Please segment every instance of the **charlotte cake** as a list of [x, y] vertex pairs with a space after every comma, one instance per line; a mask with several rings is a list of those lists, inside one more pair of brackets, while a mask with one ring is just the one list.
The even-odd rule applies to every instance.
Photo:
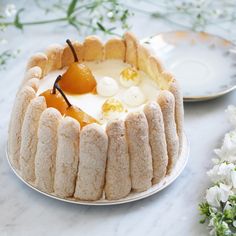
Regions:
[[38, 53], [31, 57], [28, 63], [24, 79], [16, 97], [12, 112], [9, 130], [9, 141], [8, 146], [10, 161], [14, 167], [24, 179], [42, 191], [56, 195], [60, 197], [94, 201], [103, 198], [110, 200], [120, 199], [127, 196], [131, 191], [141, 192], [160, 182], [174, 168], [182, 148], [183, 128], [183, 102], [181, 92], [177, 82], [170, 73], [166, 72], [159, 60], [155, 57], [130, 33], [126, 33], [123, 39], [116, 38], [108, 40], [104, 45], [96, 36], [88, 36], [83, 43], [67, 41], [68, 45], [63, 46], [56, 44], [49, 47], [45, 53]]

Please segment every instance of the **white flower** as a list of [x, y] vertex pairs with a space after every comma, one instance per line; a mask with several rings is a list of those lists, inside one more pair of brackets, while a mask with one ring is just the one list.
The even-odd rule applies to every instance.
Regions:
[[216, 207], [220, 207], [220, 202], [225, 202], [227, 201], [230, 194], [231, 194], [230, 187], [226, 185], [221, 183], [219, 186], [214, 186], [208, 189], [206, 193], [206, 199], [208, 203], [212, 206]]
[[13, 4], [8, 4], [5, 9], [5, 14], [7, 17], [11, 17], [15, 15], [17, 10], [16, 11], [16, 6]]
[[222, 147], [219, 149], [214, 150], [216, 154], [221, 160], [221, 161], [236, 162], [236, 132], [235, 130], [230, 132], [225, 135]]
[[111, 11], [107, 13], [107, 17], [110, 18], [112, 18], [114, 15], [112, 11]]
[[[214, 183], [219, 183], [219, 185], [216, 185], [210, 188], [206, 191], [206, 199], [208, 203], [215, 214], [209, 216], [205, 216], [209, 219], [210, 235], [217, 236], [217, 228], [218, 220], [214, 215], [222, 211], [221, 207], [223, 202], [224, 204], [225, 202], [223, 211], [232, 209], [232, 202], [228, 201], [230, 195], [236, 194], [236, 107], [232, 106], [229, 106], [226, 112], [228, 113], [230, 122], [234, 127], [235, 130], [230, 132], [225, 135], [222, 147], [220, 149], [216, 149], [215, 152], [218, 158], [213, 159], [214, 167], [206, 173]], [[232, 235], [231, 229], [227, 223], [228, 222], [220, 222], [220, 223], [224, 230], [224, 235]], [[236, 227], [236, 219], [233, 223], [233, 227]]]
[[236, 107], [232, 105], [229, 105], [226, 111], [226, 112], [228, 116], [228, 118], [231, 124], [236, 128]]
[[231, 163], [230, 164], [224, 163], [219, 164], [215, 165], [212, 169], [207, 172], [208, 176], [210, 177], [213, 182], [218, 183], [216, 182], [221, 182], [227, 185], [231, 186], [233, 185], [232, 180], [233, 182], [232, 177], [235, 177], [231, 175], [234, 171], [235, 167], [235, 165]]

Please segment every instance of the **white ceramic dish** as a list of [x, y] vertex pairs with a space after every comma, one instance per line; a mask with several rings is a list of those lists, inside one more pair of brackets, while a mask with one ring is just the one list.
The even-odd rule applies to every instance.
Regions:
[[58, 197], [54, 195], [43, 192], [35, 187], [32, 183], [30, 183], [26, 182], [14, 168], [11, 164], [8, 156], [8, 152], [6, 150], [6, 154], [8, 162], [11, 168], [18, 178], [28, 186], [34, 190], [51, 198], [53, 198], [62, 201], [76, 204], [87, 205], [114, 205], [126, 203], [136, 201], [141, 199], [146, 198], [162, 190], [168, 186], [181, 174], [185, 167], [187, 163], [189, 154], [189, 144], [187, 139], [185, 135], [184, 136], [183, 145], [183, 149], [181, 155], [180, 153], [179, 159], [174, 169], [171, 174], [167, 176], [158, 184], [151, 187], [151, 188], [144, 192], [138, 193], [131, 193], [126, 197], [118, 200], [108, 201], [110, 200], [101, 199], [97, 201], [82, 201], [72, 198], [68, 198], [66, 199]]
[[166, 69], [175, 75], [181, 86], [183, 91], [184, 101], [199, 101], [212, 99], [223, 95], [235, 89], [236, 87], [236, 45], [229, 41], [220, 37], [203, 32], [176, 31], [170, 32], [162, 33], [152, 37], [141, 40], [163, 63]]

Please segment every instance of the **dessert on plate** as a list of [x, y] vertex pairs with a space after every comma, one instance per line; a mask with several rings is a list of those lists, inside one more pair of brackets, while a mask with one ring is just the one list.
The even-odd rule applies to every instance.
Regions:
[[126, 32], [123, 39], [118, 38], [110, 39], [104, 45], [97, 36], [88, 36], [83, 43], [68, 40], [64, 46], [56, 44], [49, 46], [46, 52], [36, 54], [29, 59], [24, 79], [16, 97], [12, 112], [9, 130], [8, 152], [11, 163], [24, 180], [44, 192], [64, 198], [71, 198], [80, 200], [95, 201], [101, 199], [116, 200], [126, 197], [129, 193], [146, 191], [153, 185], [157, 184], [167, 175], [171, 173], [177, 161], [182, 148], [183, 132], [183, 102], [181, 92], [177, 82], [171, 74], [165, 71], [160, 61], [147, 50], [131, 33]]

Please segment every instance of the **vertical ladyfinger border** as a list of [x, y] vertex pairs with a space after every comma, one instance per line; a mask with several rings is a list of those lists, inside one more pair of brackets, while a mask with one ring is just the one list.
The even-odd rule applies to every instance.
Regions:
[[38, 130], [39, 122], [42, 112], [47, 108], [45, 98], [41, 96], [32, 99], [26, 111], [24, 119], [22, 126], [21, 135], [22, 139], [20, 151], [20, 160], [21, 174], [23, 178], [27, 181], [34, 182], [35, 178], [35, 157], [37, 148], [38, 140], [37, 134]]
[[10, 123], [9, 128], [9, 134], [8, 147], [9, 155], [11, 162], [12, 165], [18, 170], [20, 169], [20, 165], [19, 161], [21, 144], [21, 131], [25, 115], [27, 108], [31, 101], [31, 100], [35, 98], [36, 96], [35, 90], [31, 87], [27, 86], [24, 86], [18, 93], [15, 99], [15, 102], [12, 110]]
[[137, 50], [137, 63], [138, 68], [142, 70], [148, 74], [153, 80], [157, 82], [161, 90], [166, 90], [171, 92], [174, 96], [174, 112], [173, 116], [175, 117], [176, 128], [178, 136], [179, 142], [179, 147], [178, 154], [180, 154], [182, 150], [183, 140], [183, 126], [184, 118], [183, 99], [181, 90], [179, 85], [173, 75], [168, 72], [165, 71], [163, 66], [160, 60], [155, 56], [155, 57], [150, 54], [150, 52], [145, 46], [138, 43]]
[[168, 90], [174, 95], [175, 99], [175, 117], [177, 129], [177, 131], [179, 139], [179, 154], [181, 153], [183, 144], [183, 136], [184, 116], [184, 112], [183, 97], [181, 89], [178, 82], [173, 76], [173, 75], [167, 72], [163, 72], [162, 75], [167, 81], [171, 81], [169, 85], [169, 89]]
[[99, 200], [102, 196], [105, 183], [105, 174], [107, 157], [108, 139], [107, 135], [104, 129], [99, 125], [94, 123], [84, 127], [81, 131], [80, 139], [79, 158], [79, 166], [74, 197], [83, 200]]
[[57, 140], [57, 130], [59, 123], [62, 119], [61, 114], [57, 109], [51, 108], [46, 108], [41, 115], [39, 122], [38, 131], [38, 140], [37, 149], [35, 157], [35, 176], [36, 178], [35, 183], [38, 188], [44, 192], [50, 193], [54, 192], [54, 187], [55, 165], [56, 160]]
[[132, 190], [137, 192], [141, 192], [146, 190], [151, 187], [152, 183], [153, 173], [152, 159], [151, 148], [149, 142], [149, 134], [148, 123], [146, 117], [143, 112], [133, 112], [128, 114], [125, 121], [126, 129], [126, 133], [128, 142], [130, 158], [130, 165]]
[[108, 150], [107, 157], [106, 174], [105, 195], [106, 199], [113, 200], [119, 199], [125, 197], [130, 193], [131, 189], [130, 165], [130, 158], [128, 150], [128, 144], [126, 136], [126, 131], [125, 124], [123, 120], [115, 120], [108, 123], [106, 128], [106, 132], [108, 136]]
[[179, 141], [177, 133], [175, 118], [175, 100], [174, 95], [170, 92], [166, 90], [162, 90], [159, 94], [158, 98], [158, 102], [160, 106], [163, 115], [163, 119], [165, 131], [167, 147], [168, 157], [168, 162], [167, 173], [169, 174], [174, 167], [178, 159], [179, 153]]
[[159, 183], [165, 176], [167, 171], [168, 159], [168, 157], [166, 139], [164, 124], [161, 109], [158, 103], [153, 101], [154, 102], [150, 102], [144, 106], [144, 112], [148, 122], [149, 132], [149, 141], [151, 148], [152, 155], [153, 171], [153, 176], [152, 183], [155, 184]]
[[63, 198], [68, 197], [72, 197], [74, 193], [79, 161], [79, 149], [80, 129], [80, 125], [78, 121], [70, 117], [66, 117], [60, 121], [58, 128], [58, 139], [57, 148], [55, 169], [54, 188], [54, 193], [58, 196]]

